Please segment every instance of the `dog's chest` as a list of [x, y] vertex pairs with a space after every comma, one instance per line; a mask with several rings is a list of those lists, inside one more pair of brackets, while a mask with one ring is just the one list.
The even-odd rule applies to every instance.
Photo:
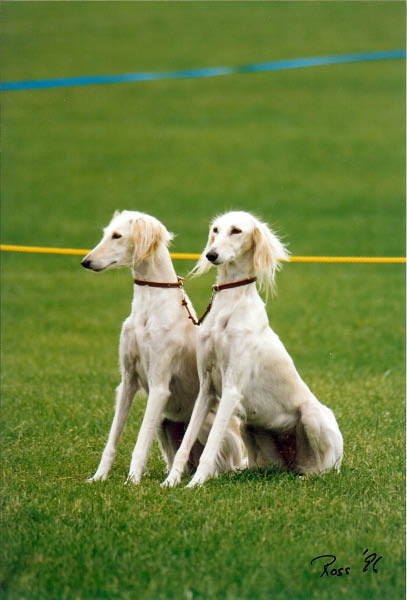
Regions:
[[217, 394], [221, 395], [222, 389], [222, 379], [225, 372], [230, 361], [230, 355], [235, 349], [237, 341], [236, 338], [236, 331], [230, 320], [230, 314], [223, 314], [211, 323], [211, 326], [206, 328], [202, 333], [200, 338], [201, 350], [201, 355], [204, 361], [204, 370], [210, 374], [212, 382]]
[[128, 317], [123, 326], [120, 342], [120, 350], [121, 358], [127, 370], [136, 372], [145, 387], [148, 379], [148, 375], [152, 361], [157, 354], [156, 341], [157, 343], [157, 337], [151, 329], [151, 324], [148, 319], [147, 315], [140, 314], [137, 318]]

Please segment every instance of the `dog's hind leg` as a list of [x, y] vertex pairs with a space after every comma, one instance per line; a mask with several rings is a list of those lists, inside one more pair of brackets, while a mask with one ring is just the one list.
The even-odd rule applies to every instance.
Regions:
[[96, 472], [88, 481], [106, 480], [107, 477], [113, 463], [118, 442], [126, 421], [136, 392], [138, 387], [138, 382], [136, 378], [127, 373], [124, 373], [122, 381], [116, 390], [116, 401], [115, 412], [109, 434], [108, 440], [103, 452], [100, 463]]
[[322, 473], [334, 468], [339, 472], [341, 464], [343, 452], [343, 440], [334, 416], [332, 411], [323, 405], [313, 403], [302, 405], [300, 409], [301, 415], [301, 424], [303, 428], [311, 451], [313, 456], [311, 461], [306, 461], [302, 465], [300, 460], [297, 468], [305, 473]]

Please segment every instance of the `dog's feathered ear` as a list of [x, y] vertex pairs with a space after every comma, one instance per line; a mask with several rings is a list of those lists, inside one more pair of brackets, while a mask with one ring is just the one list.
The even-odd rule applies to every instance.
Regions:
[[257, 223], [253, 232], [253, 240], [254, 248], [253, 263], [255, 271], [259, 281], [260, 287], [265, 287], [267, 291], [270, 290], [273, 292], [275, 288], [275, 274], [281, 267], [281, 261], [285, 261], [289, 260], [289, 252], [280, 240], [265, 223]]
[[201, 255], [197, 263], [191, 271], [190, 276], [194, 277], [199, 276], [209, 271], [213, 264], [207, 260], [206, 255], [214, 240], [214, 235], [211, 231], [206, 246]]
[[141, 214], [131, 223], [131, 234], [134, 244], [134, 261], [138, 262], [154, 256], [161, 243], [164, 243], [167, 247], [173, 238], [173, 234], [168, 231], [163, 224], [153, 217]]

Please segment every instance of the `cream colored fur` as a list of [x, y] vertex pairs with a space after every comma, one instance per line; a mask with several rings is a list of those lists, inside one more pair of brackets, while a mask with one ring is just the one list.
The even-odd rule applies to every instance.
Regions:
[[[215, 473], [215, 456], [234, 415], [241, 418], [241, 432], [247, 448], [249, 467], [273, 466], [282, 469], [289, 469], [302, 473], [320, 473], [333, 468], [339, 471], [343, 452], [343, 441], [333, 412], [318, 401], [299, 375], [292, 360], [279, 338], [269, 326], [264, 304], [257, 291], [255, 282], [245, 286], [220, 291], [215, 296], [212, 309], [199, 331], [197, 349], [200, 390], [189, 425], [169, 475], [163, 485], [172, 486], [178, 484], [184, 470], [190, 450], [216, 396], [220, 396], [220, 402], [211, 431], [197, 470], [188, 487], [202, 484]], [[231, 212], [215, 219], [211, 226], [208, 243], [194, 271], [197, 275], [207, 271], [211, 265], [206, 256], [218, 267], [217, 284], [223, 284], [257, 276], [268, 288], [273, 288], [275, 275], [282, 261], [287, 260], [288, 252], [278, 238], [265, 224], [246, 212]]]
[[[188, 424], [199, 388], [199, 383], [196, 362], [196, 331], [181, 303], [182, 293], [180, 289], [162, 289], [135, 285], [131, 313], [122, 326], [119, 349], [122, 380], [116, 392], [116, 408], [108, 439], [99, 466], [90, 481], [105, 480], [111, 468], [119, 439], [136, 393], [143, 390], [148, 394], [146, 410], [133, 453], [127, 481], [138, 484], [145, 469], [152, 441], [156, 436], [169, 471]], [[105, 228], [102, 240], [82, 261], [83, 266], [94, 271], [123, 267], [130, 267], [133, 278], [158, 282], [176, 282], [177, 278], [168, 250], [168, 245], [173, 237], [159, 221], [151, 216], [135, 211], [115, 212], [110, 224]], [[243, 445], [234, 423], [227, 428], [223, 444], [217, 451], [215, 472], [223, 472], [241, 467]], [[196, 468], [214, 418], [214, 411], [208, 413], [190, 450], [187, 460], [187, 469], [192, 471]], [[195, 314], [188, 299], [190, 311]]]

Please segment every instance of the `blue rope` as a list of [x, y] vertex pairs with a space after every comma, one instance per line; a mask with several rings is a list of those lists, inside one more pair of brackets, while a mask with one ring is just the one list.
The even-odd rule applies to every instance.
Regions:
[[291, 59], [231, 67], [215, 67], [159, 72], [142, 72], [113, 75], [100, 75], [34, 80], [12, 81], [0, 83], [0, 91], [12, 91], [61, 87], [131, 82], [138, 82], [177, 79], [188, 79], [210, 77], [235, 74], [253, 73], [337, 64], [406, 58], [406, 50], [389, 50], [387, 51], [303, 58]]

